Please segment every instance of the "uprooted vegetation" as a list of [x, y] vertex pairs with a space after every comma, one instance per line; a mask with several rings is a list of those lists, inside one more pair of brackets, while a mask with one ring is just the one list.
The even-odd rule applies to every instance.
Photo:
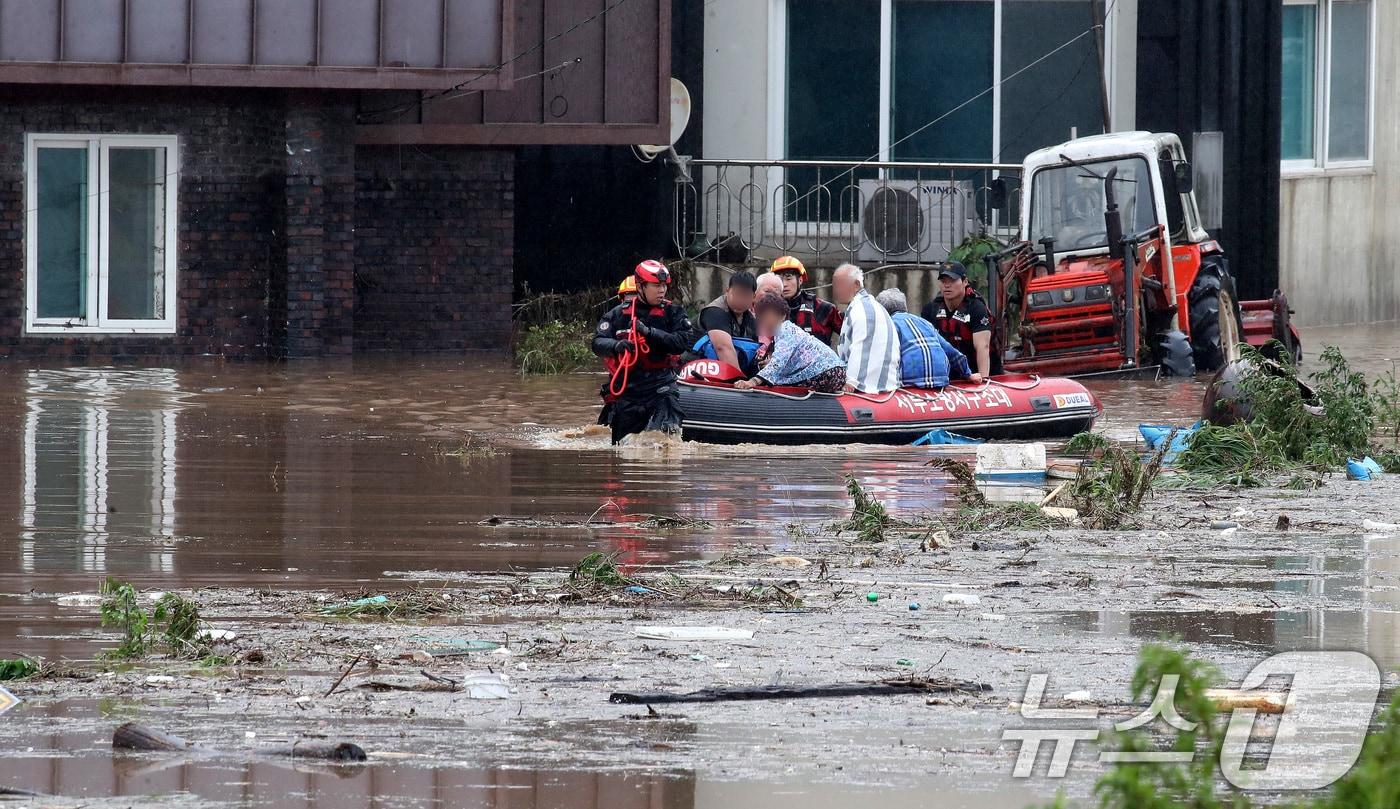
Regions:
[[1133, 526], [1144, 500], [1151, 495], [1155, 483], [1162, 469], [1170, 439], [1161, 447], [1144, 458], [1134, 451], [1115, 444], [1108, 446], [1097, 459], [1081, 468], [1068, 489], [1069, 502], [1085, 525], [1092, 528], [1110, 529]]
[[1353, 370], [1338, 348], [1329, 346], [1321, 354], [1322, 368], [1309, 376], [1315, 398], [1297, 380], [1297, 368], [1286, 359], [1276, 362], [1266, 359], [1259, 350], [1245, 346], [1243, 350], [1244, 364], [1235, 384], [1238, 400], [1248, 403], [1248, 417], [1228, 426], [1204, 425], [1192, 434], [1177, 463], [1184, 475], [1178, 484], [1261, 486], [1282, 475], [1290, 475], [1289, 488], [1305, 488], [1320, 484], [1320, 475], [1336, 470], [1350, 459], [1371, 455], [1389, 469], [1400, 470], [1400, 454], [1381, 440], [1400, 438], [1400, 386], [1392, 370], [1371, 385], [1362, 374]]
[[148, 611], [139, 592], [131, 584], [108, 577], [101, 585], [100, 621], [103, 628], [116, 628], [122, 632], [121, 644], [106, 654], [113, 659], [132, 659], [144, 657], [154, 651], [163, 651], [175, 657], [202, 658], [210, 655], [210, 642], [200, 634], [200, 615], [198, 606], [192, 601], [174, 593], [164, 593], [156, 600], [152, 609]]

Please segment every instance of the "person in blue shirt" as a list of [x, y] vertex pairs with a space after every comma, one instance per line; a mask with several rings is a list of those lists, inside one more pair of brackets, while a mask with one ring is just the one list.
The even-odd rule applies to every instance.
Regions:
[[983, 377], [970, 369], [967, 357], [944, 338], [932, 323], [907, 311], [907, 298], [899, 288], [890, 288], [880, 292], [876, 299], [890, 314], [898, 333], [900, 342], [901, 382], [904, 387], [935, 389], [945, 388], [951, 379], [965, 379], [980, 383]]

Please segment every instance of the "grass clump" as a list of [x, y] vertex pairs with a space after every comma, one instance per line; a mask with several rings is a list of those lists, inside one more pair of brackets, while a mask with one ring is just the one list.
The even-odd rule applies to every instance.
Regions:
[[908, 527], [906, 523], [892, 518], [879, 500], [869, 494], [853, 476], [846, 476], [846, 490], [852, 501], [852, 512], [848, 518], [837, 525], [837, 532], [855, 532], [861, 542], [883, 542], [886, 538], [886, 531], [891, 528]]
[[18, 658], [16, 659], [0, 659], [0, 681], [16, 680], [32, 676], [40, 672], [41, 666], [35, 661], [28, 658]]
[[516, 360], [521, 374], [553, 375], [572, 372], [592, 365], [596, 359], [589, 345], [594, 333], [594, 325], [586, 321], [576, 320], [565, 321], [553, 320], [542, 324], [529, 326], [520, 336], [516, 349]]
[[200, 615], [198, 607], [193, 601], [173, 593], [164, 593], [148, 613], [139, 593], [131, 584], [110, 577], [101, 584], [100, 622], [103, 628], [118, 628], [123, 635], [120, 644], [105, 655], [115, 659], [138, 659], [158, 649], [176, 656], [192, 658], [203, 657], [208, 651], [208, 643], [200, 638]]
[[1063, 453], [1073, 455], [1095, 455], [1107, 451], [1113, 442], [1105, 436], [1090, 432], [1082, 432], [1074, 436], [1064, 445]]
[[606, 554], [602, 552], [593, 552], [583, 557], [570, 571], [569, 580], [579, 586], [611, 588], [626, 586], [631, 583], [628, 578], [621, 573], [615, 562], [616, 554]]
[[1091, 464], [1081, 469], [1067, 491], [1070, 503], [1079, 513], [1084, 524], [1091, 528], [1110, 529], [1129, 526], [1132, 522], [1132, 516], [1140, 510], [1142, 501], [1151, 494], [1171, 441], [1170, 437], [1144, 459], [1135, 452], [1113, 443]]

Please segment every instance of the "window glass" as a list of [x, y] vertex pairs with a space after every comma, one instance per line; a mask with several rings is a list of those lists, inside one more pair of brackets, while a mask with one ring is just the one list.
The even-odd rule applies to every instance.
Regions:
[[1328, 159], [1334, 161], [1364, 160], [1370, 157], [1369, 116], [1370, 0], [1333, 0], [1331, 12], [1330, 47], [1330, 106], [1328, 118]]
[[159, 319], [164, 318], [164, 248], [165, 150], [156, 148], [113, 148], [108, 151], [109, 206], [108, 251], [108, 317], [116, 320]]
[[[788, 0], [786, 130], [788, 159], [845, 160], [867, 160], [879, 152], [880, 0]], [[787, 171], [787, 183], [791, 186], [784, 201], [787, 221], [848, 220], [854, 218], [851, 209], [858, 202], [853, 196], [858, 177], [840, 170], [795, 169]], [[858, 176], [874, 176], [872, 170]]]
[[[1031, 151], [1068, 140], [1073, 128], [1082, 136], [1100, 133], [1103, 128], [1103, 93], [1096, 75], [1099, 63], [1093, 37], [1085, 37], [1004, 83], [1001, 89], [1001, 147], [997, 162], [1018, 163]], [[1009, 78], [1054, 47], [1068, 41], [1095, 25], [1091, 0], [1003, 0], [1001, 76]]]
[[1155, 223], [1148, 165], [1141, 157], [1088, 163], [1080, 166], [1069, 165], [1043, 169], [1035, 173], [1032, 179], [1031, 241], [1037, 243], [1045, 237], [1054, 238], [1056, 251], [1086, 250], [1105, 247], [1108, 242], [1104, 217], [1106, 203], [1105, 188], [1110, 170], [1117, 169], [1113, 184], [1114, 192], [1125, 235], [1142, 232]]
[[86, 310], [86, 296], [88, 184], [88, 150], [84, 148], [42, 148], [37, 150], [36, 182], [37, 212], [37, 316], [43, 318], [82, 318]]
[[985, 161], [992, 158], [992, 93], [986, 93], [964, 107], [956, 109], [993, 82], [994, 1], [988, 0], [896, 0], [893, 8], [892, 139], [894, 159], [926, 161]]
[[1315, 76], [1317, 9], [1313, 4], [1288, 4], [1283, 6], [1281, 151], [1283, 160], [1309, 160], [1314, 158]]

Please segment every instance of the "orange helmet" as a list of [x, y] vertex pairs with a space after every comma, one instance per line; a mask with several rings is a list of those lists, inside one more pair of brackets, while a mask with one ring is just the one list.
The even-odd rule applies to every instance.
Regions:
[[801, 261], [794, 257], [790, 256], [782, 256], [775, 260], [772, 265], [770, 271], [776, 274], [780, 274], [784, 272], [794, 272], [798, 273], [800, 280], [805, 283], [807, 276], [807, 271]]
[[617, 293], [619, 298], [623, 298], [627, 295], [631, 294], [636, 295], [638, 292], [635, 276], [629, 275], [619, 284]]
[[665, 264], [656, 260], [645, 260], [636, 266], [634, 273], [636, 283], [646, 283], [669, 284], [671, 279], [669, 271]]

